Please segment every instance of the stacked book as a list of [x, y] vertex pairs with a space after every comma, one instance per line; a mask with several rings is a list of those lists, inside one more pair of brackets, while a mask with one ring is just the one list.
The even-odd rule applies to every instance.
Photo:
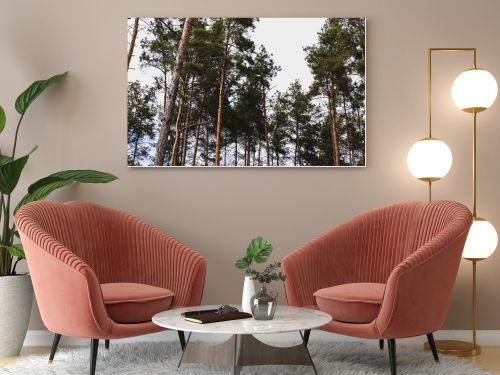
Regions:
[[194, 323], [203, 324], [219, 322], [232, 320], [252, 318], [252, 314], [250, 314], [245, 312], [235, 311], [221, 313], [220, 309], [215, 309], [211, 310], [203, 310], [193, 311], [182, 313], [182, 315], [186, 321], [189, 321]]

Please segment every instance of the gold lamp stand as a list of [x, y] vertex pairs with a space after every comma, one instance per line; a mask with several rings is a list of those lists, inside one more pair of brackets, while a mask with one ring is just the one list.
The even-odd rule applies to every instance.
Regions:
[[[464, 357], [476, 356], [481, 354], [481, 347], [477, 343], [477, 337], [476, 333], [477, 329], [477, 262], [484, 258], [463, 258], [472, 262], [473, 271], [472, 276], [472, 342], [461, 341], [457, 340], [436, 340], [435, 343], [438, 352], [443, 354]], [[481, 219], [477, 217], [476, 206], [476, 153], [476, 111], [473, 111], [473, 164], [473, 216], [475, 220]], [[429, 343], [424, 343], [424, 350], [430, 350]]]
[[[473, 282], [472, 289], [472, 342], [461, 341], [457, 340], [436, 340], [435, 342], [437, 351], [442, 354], [451, 355], [462, 357], [466, 357], [475, 356], [481, 354], [481, 347], [477, 343], [476, 339], [477, 323], [477, 298], [476, 275], [476, 262], [483, 259], [469, 258], [464, 258], [472, 262], [473, 270], [473, 274], [472, 278]], [[424, 350], [429, 351], [431, 350], [428, 342], [424, 343]]]
[[[483, 258], [464, 258], [472, 262], [473, 271], [472, 276], [472, 342], [461, 341], [457, 340], [436, 340], [435, 342], [438, 353], [464, 357], [471, 356], [475, 356], [481, 354], [481, 348], [477, 343], [476, 339], [477, 321], [477, 288], [476, 284], [477, 276], [476, 266], [478, 261]], [[428, 99], [429, 121], [429, 134], [431, 127], [431, 111], [432, 107], [431, 98], [431, 77], [432, 55], [432, 51], [449, 52], [472, 52], [473, 56], [473, 69], [476, 68], [476, 48], [430, 48], [428, 51]], [[473, 216], [475, 220], [479, 219], [476, 215], [476, 112], [483, 109], [473, 109], [465, 110], [472, 113], [473, 117]], [[429, 192], [429, 202], [432, 197], [431, 191], [432, 185], [432, 181], [428, 180]], [[431, 350], [429, 343], [424, 343], [424, 350]]]

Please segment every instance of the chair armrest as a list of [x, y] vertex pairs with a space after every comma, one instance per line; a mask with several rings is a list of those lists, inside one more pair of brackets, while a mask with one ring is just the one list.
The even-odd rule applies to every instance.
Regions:
[[469, 225], [466, 230], [452, 240], [444, 233], [437, 236], [417, 250], [397, 266], [390, 275], [387, 284], [381, 309], [376, 321], [377, 330], [382, 336], [390, 338], [411, 337], [431, 333], [441, 328], [446, 317], [461, 258], [462, 251], [468, 234]]
[[198, 253], [156, 228], [137, 219], [130, 222], [129, 230], [133, 231], [134, 241], [133, 245], [138, 269], [133, 271], [137, 274], [131, 276], [134, 281], [169, 289], [175, 293], [173, 304], [177, 306], [195, 306], [201, 304], [205, 279], [206, 265], [205, 259]]
[[94, 338], [104, 336], [110, 328], [112, 323], [105, 309], [99, 282], [96, 276], [88, 265], [58, 242], [42, 232], [28, 225], [29, 235], [19, 229], [21, 240], [25, 250], [28, 266], [33, 281], [35, 294], [43, 322], [50, 331], [67, 336], [86, 338]]
[[316, 304], [313, 294], [319, 289], [333, 286], [347, 282], [351, 266], [352, 254], [348, 253], [352, 251], [355, 239], [353, 235], [356, 230], [355, 220], [350, 220], [317, 237], [302, 247], [286, 256], [283, 260], [283, 271], [286, 276], [285, 289], [287, 301], [290, 306], [304, 306]]

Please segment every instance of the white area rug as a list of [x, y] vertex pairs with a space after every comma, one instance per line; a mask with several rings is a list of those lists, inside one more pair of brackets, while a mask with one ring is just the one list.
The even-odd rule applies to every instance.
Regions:
[[[171, 342], [151, 343], [119, 344], [111, 342], [110, 351], [105, 350], [103, 345], [100, 346], [96, 375], [121, 375], [125, 374], [138, 375], [150, 375], [227, 374], [231, 373], [229, 368], [214, 366], [184, 364], [177, 370], [177, 365], [181, 351], [178, 343]], [[353, 375], [372, 374], [390, 375], [387, 347], [381, 352], [376, 345], [357, 343], [314, 342], [308, 345], [319, 374]], [[0, 374], [31, 375], [86, 375], [89, 370], [89, 347], [71, 349], [62, 349], [57, 352], [53, 365], [48, 365], [48, 355], [30, 357], [0, 369]], [[465, 361], [455, 357], [441, 355], [441, 363], [435, 363], [430, 352], [401, 346], [397, 348], [398, 375], [464, 375], [484, 375], [492, 373], [477, 368]], [[310, 367], [291, 366], [259, 366], [257, 367], [243, 367], [241, 374], [314, 374]]]

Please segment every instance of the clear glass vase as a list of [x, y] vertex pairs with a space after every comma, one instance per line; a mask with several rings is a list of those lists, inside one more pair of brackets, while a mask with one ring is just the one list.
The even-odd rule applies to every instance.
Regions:
[[254, 319], [259, 320], [272, 320], [274, 316], [276, 308], [277, 303], [276, 299], [278, 294], [277, 292], [267, 292], [267, 288], [266, 285], [261, 285], [261, 290], [252, 297], [250, 303], [252, 312]]

